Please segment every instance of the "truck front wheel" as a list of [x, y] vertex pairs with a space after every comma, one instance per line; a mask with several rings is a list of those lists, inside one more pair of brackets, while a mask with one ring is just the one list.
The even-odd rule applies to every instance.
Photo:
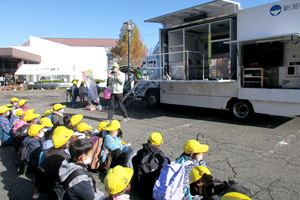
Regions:
[[149, 90], [151, 91], [147, 92], [146, 98], [148, 106], [151, 107], [157, 106], [159, 103], [159, 96], [158, 92], [154, 90]]
[[238, 101], [234, 102], [231, 108], [231, 111], [234, 117], [238, 119], [245, 119], [250, 117], [253, 113], [253, 109], [250, 103], [245, 101]]

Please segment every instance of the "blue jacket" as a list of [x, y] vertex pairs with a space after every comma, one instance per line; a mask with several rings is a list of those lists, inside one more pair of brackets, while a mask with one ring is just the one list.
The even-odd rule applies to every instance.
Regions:
[[3, 142], [7, 141], [10, 137], [11, 138], [12, 135], [10, 135], [11, 128], [12, 128], [8, 120], [5, 116], [0, 116], [0, 140]]
[[[123, 150], [124, 147], [129, 146], [126, 144], [127, 145], [122, 145], [121, 140], [120, 138], [116, 136], [112, 136], [108, 134], [104, 136], [104, 141], [102, 150], [100, 154], [101, 155], [107, 150], [109, 150], [109, 152], [115, 151], [114, 150], [119, 148], [119, 149]], [[101, 159], [101, 163], [102, 163], [106, 160], [107, 156], [107, 154], [105, 154]]]

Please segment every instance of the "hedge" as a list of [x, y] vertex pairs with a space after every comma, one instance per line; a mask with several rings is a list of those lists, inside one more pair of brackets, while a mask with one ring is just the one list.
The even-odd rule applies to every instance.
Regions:
[[37, 83], [63, 83], [63, 81], [61, 80], [41, 80], [37, 81]]

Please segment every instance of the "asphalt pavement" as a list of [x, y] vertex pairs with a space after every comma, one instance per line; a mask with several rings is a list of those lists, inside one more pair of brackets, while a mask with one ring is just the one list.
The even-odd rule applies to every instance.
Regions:
[[[213, 176], [221, 180], [233, 179], [251, 190], [254, 199], [273, 200], [281, 200], [298, 199], [300, 195], [300, 156], [299, 151], [300, 117], [283, 117], [264, 115], [256, 115], [248, 121], [239, 122], [232, 118], [229, 112], [225, 111], [178, 106], [164, 105], [152, 108], [147, 107], [146, 103], [137, 99], [132, 105], [127, 108], [130, 121], [120, 123], [123, 130], [123, 140], [132, 144], [132, 147], [138, 150], [142, 148], [142, 144], [147, 141], [150, 134], [155, 131], [162, 134], [164, 142], [161, 148], [164, 153], [174, 161], [183, 152], [182, 147], [185, 142], [190, 139], [197, 139], [197, 135], [201, 132], [199, 139], [200, 143], [207, 144], [210, 148], [208, 152], [204, 154], [204, 158]], [[0, 199], [31, 199], [33, 194], [32, 175], [18, 176], [15, 165], [16, 153], [11, 147], [0, 147], [0, 189]], [[12, 97], [28, 99], [28, 108], [35, 108], [35, 113], [43, 114], [46, 110], [51, 109], [55, 103], [67, 104], [65, 92], [61, 90], [46, 90], [40, 91], [1, 92], [0, 105], [8, 104]], [[107, 118], [107, 110], [97, 111], [87, 111], [83, 107], [71, 108], [69, 104], [64, 114], [84, 114], [82, 122], [86, 122], [96, 128], [99, 122]], [[97, 181], [97, 188], [104, 192], [103, 176], [93, 173], [94, 177]], [[117, 108], [114, 118], [122, 121], [122, 116]], [[134, 194], [132, 199], [140, 199]], [[102, 100], [103, 104], [107, 104], [107, 100]], [[40, 199], [44, 199], [41, 195]]]

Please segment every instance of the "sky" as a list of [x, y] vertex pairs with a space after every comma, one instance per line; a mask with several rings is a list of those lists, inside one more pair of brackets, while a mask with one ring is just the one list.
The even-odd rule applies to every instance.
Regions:
[[[210, 0], [123, 0], [30, 0], [0, 0], [0, 47], [21, 46], [29, 40], [29, 36], [34, 36], [42, 38], [92, 38], [115, 39], [119, 39], [120, 31], [124, 22], [131, 20], [137, 25], [144, 43], [149, 49], [154, 47], [157, 43], [159, 38], [159, 30], [162, 26], [156, 23], [146, 23], [145, 20], [205, 3], [210, 2]], [[268, 3], [275, 2], [274, 0], [238, 0], [243, 9]]]

